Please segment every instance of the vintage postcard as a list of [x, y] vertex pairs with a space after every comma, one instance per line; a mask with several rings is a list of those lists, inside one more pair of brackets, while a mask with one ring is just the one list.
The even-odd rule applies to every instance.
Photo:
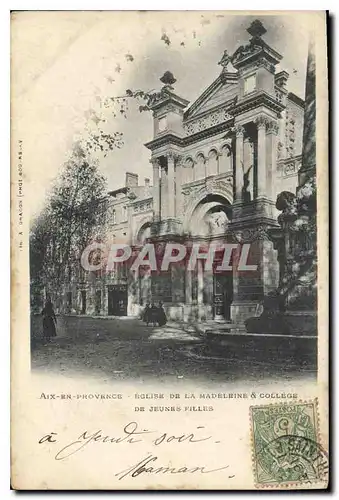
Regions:
[[328, 355], [328, 120], [326, 12], [319, 11], [300, 12], [94, 11], [17, 11], [11, 15], [11, 243], [12, 258], [11, 425], [11, 485], [17, 490], [232, 490], [327, 489], [329, 480]]

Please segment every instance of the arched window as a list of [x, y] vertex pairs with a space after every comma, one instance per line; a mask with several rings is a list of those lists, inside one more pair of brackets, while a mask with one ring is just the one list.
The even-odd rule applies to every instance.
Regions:
[[218, 155], [217, 151], [213, 149], [213, 150], [210, 151], [208, 157], [207, 172], [207, 176], [216, 175], [218, 174]]
[[221, 149], [221, 155], [219, 159], [219, 172], [222, 173], [228, 172], [232, 171], [233, 165], [232, 160], [233, 162], [232, 155], [232, 151], [230, 145], [226, 144]]
[[195, 170], [195, 180], [199, 180], [204, 178], [206, 177], [205, 166], [205, 158], [203, 154], [201, 153], [200, 152], [197, 156], [197, 160]]
[[146, 222], [148, 223], [143, 224], [139, 230], [137, 236], [137, 241], [139, 244], [143, 244], [147, 241], [145, 240], [151, 236], [151, 230], [150, 226], [151, 226], [150, 222]]
[[112, 224], [116, 224], [116, 210], [114, 209], [112, 209]]
[[192, 159], [193, 158], [187, 158], [183, 166], [183, 184], [185, 183], [192, 182], [194, 179], [194, 163]]

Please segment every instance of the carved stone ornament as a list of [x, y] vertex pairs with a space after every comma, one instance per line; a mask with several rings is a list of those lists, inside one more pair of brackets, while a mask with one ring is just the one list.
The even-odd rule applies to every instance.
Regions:
[[137, 194], [136, 196], [135, 192], [129, 190], [127, 194], [127, 198], [130, 200], [135, 200], [137, 198]]
[[181, 163], [183, 160], [183, 156], [175, 152], [171, 151], [169, 151], [166, 155], [168, 160], [171, 161], [175, 162], [177, 164]]
[[171, 86], [177, 81], [174, 76], [170, 71], [166, 71], [162, 77], [161, 76], [160, 80], [163, 84], [167, 86]]
[[152, 209], [153, 204], [154, 203], [150, 201], [148, 202], [143, 202], [135, 204], [134, 208], [134, 212], [142, 212], [147, 211]]
[[233, 240], [238, 243], [249, 243], [254, 241], [263, 240], [269, 240], [269, 234], [267, 230], [267, 226], [263, 225], [260, 225], [254, 228], [250, 228], [235, 230], [231, 231], [231, 236]]
[[273, 74], [275, 73], [275, 66], [267, 61], [265, 58], [260, 58], [255, 62], [255, 66], [258, 67], [264, 67]]
[[268, 123], [268, 119], [264, 116], [258, 116], [255, 120], [255, 122], [257, 126], [258, 129], [264, 128], [265, 130]]
[[195, 193], [202, 187], [200, 186], [192, 186], [188, 187], [185, 187], [182, 191], [184, 198], [183, 203], [185, 211], [186, 209], [189, 204], [191, 200], [191, 198], [194, 198], [195, 197]]
[[285, 177], [296, 174], [298, 170], [298, 167], [296, 161], [292, 160], [293, 161], [290, 161], [284, 165], [282, 172], [283, 177]]
[[235, 125], [234, 130], [236, 137], [239, 137], [244, 136], [245, 130], [243, 126], [241, 125]]
[[205, 217], [205, 221], [209, 228], [211, 234], [215, 234], [224, 233], [226, 230], [228, 226], [228, 221], [229, 223], [227, 216], [224, 212], [214, 212], [216, 213], [211, 213], [206, 215]]
[[218, 63], [219, 66], [220, 64], [223, 68], [223, 71], [227, 71], [227, 68], [231, 61], [231, 59], [230, 55], [229, 55], [227, 50], [225, 50], [223, 54], [222, 58]]
[[184, 162], [184, 156], [180, 154], [177, 154], [175, 157], [175, 161], [177, 166], [178, 165], [182, 166]]
[[232, 115], [226, 110], [229, 108], [223, 108], [221, 109], [215, 110], [204, 116], [195, 119], [183, 124], [183, 126], [186, 136], [202, 131], [219, 124], [232, 119]]
[[254, 38], [259, 38], [264, 35], [267, 31], [265, 27], [263, 26], [262, 22], [258, 19], [257, 19], [253, 21], [247, 30], [248, 33]]
[[258, 47], [252, 43], [250, 43], [245, 46], [241, 46], [236, 50], [231, 59], [232, 64], [235, 68], [237, 67], [237, 63], [251, 55], [256, 54], [254, 53], [259, 53], [262, 47]]
[[219, 183], [214, 179], [207, 179], [206, 184], [206, 190], [208, 194], [211, 194], [218, 189], [220, 189], [220, 183]]
[[279, 131], [279, 126], [277, 122], [273, 120], [272, 121], [268, 121], [267, 126], [267, 133], [268, 133], [272, 134], [277, 135]]
[[152, 158], [148, 161], [152, 164], [153, 167], [159, 167], [160, 162], [159, 159], [160, 158]]

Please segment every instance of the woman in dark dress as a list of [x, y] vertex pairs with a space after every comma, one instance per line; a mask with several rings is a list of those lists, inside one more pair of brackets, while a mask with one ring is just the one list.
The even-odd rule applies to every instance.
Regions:
[[50, 340], [51, 337], [55, 337], [56, 335], [56, 327], [55, 329], [56, 321], [56, 317], [54, 312], [53, 305], [50, 298], [48, 298], [45, 304], [45, 306], [42, 312], [43, 318], [43, 335], [46, 340]]
[[150, 306], [149, 302], [147, 302], [143, 313], [143, 321], [148, 325], [150, 321]]
[[154, 324], [153, 325], [153, 326], [157, 326], [156, 325], [158, 321], [158, 309], [154, 303], [152, 301], [152, 303], [149, 310], [150, 323]]
[[158, 311], [157, 310], [158, 322], [159, 326], [163, 326], [167, 323], [167, 319], [165, 311], [164, 311], [162, 302], [160, 300], [159, 304]]

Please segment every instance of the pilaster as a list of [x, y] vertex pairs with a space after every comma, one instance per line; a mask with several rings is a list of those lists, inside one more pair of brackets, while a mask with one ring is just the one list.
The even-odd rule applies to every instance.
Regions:
[[266, 126], [268, 122], [266, 117], [260, 115], [255, 121], [257, 126], [258, 136], [258, 145], [257, 152], [258, 150], [257, 159], [257, 198], [267, 197], [266, 184]]
[[[264, 296], [276, 289], [279, 281], [279, 267], [277, 257], [277, 253], [269, 237], [268, 230], [270, 226], [266, 225], [259, 226], [236, 231], [233, 232], [233, 238], [239, 245], [239, 249], [234, 254], [233, 277], [233, 300], [231, 308], [231, 319], [235, 322], [242, 322], [249, 317], [257, 315], [259, 309]], [[240, 254], [244, 244], [249, 244], [249, 252], [246, 264], [256, 266], [256, 269], [248, 270], [238, 270]]]
[[183, 173], [184, 166], [183, 165], [183, 155], [177, 155], [175, 159], [175, 187], [176, 209], [176, 218], [182, 218], [183, 214], [183, 195], [182, 195]]
[[158, 158], [154, 158], [149, 161], [152, 163], [153, 169], [153, 213], [154, 221], [158, 221], [160, 218], [160, 173], [159, 171], [160, 167]]
[[273, 184], [274, 178], [277, 168], [276, 164], [277, 160], [277, 136], [279, 131], [279, 127], [276, 121], [272, 120], [267, 123], [266, 134], [266, 147], [267, 183], [267, 197], [270, 199], [275, 199], [277, 193], [274, 192], [274, 186]]
[[239, 125], [235, 127], [236, 139], [236, 167], [235, 178], [236, 176], [235, 183], [236, 187], [235, 200], [237, 202], [242, 202], [243, 178], [244, 156], [244, 128]]
[[175, 180], [175, 155], [171, 152], [167, 154], [167, 201], [167, 215], [169, 218], [173, 218], [176, 216], [175, 211], [175, 184], [174, 186]]

